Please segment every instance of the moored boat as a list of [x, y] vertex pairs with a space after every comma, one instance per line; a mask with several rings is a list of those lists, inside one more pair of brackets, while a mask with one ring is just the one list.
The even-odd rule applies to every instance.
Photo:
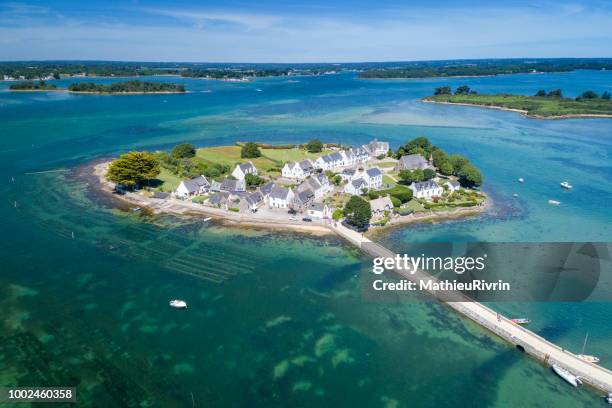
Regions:
[[599, 358], [591, 355], [580, 354], [576, 356], [584, 361], [591, 363], [597, 363], [601, 360]]
[[570, 384], [575, 387], [582, 384], [580, 377], [573, 374], [569, 371], [556, 364], [553, 364], [552, 367], [553, 371], [558, 375], [564, 380]]
[[172, 299], [174, 300], [170, 300], [169, 305], [170, 306], [174, 308], [185, 309], [187, 308], [187, 304], [185, 301], [177, 299]]
[[574, 187], [566, 181], [564, 181], [560, 183], [560, 186], [563, 188], [567, 189], [571, 189]]
[[514, 318], [510, 320], [516, 324], [522, 325], [526, 325], [530, 323], [530, 320], [526, 318]]
[[551, 200], [553, 199], [549, 200], [548, 201], [549, 204], [557, 206], [561, 204], [561, 202], [556, 200]]
[[608, 404], [612, 404], [612, 392], [610, 392], [605, 398], [605, 399]]
[[522, 178], [518, 178], [518, 182], [520, 183], [524, 183], [524, 178], [520, 177]]

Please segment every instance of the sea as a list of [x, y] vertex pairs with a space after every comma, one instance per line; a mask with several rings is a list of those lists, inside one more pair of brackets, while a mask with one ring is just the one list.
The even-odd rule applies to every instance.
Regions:
[[[433, 300], [375, 301], [363, 297], [359, 277], [368, 272], [368, 259], [337, 237], [224, 226], [201, 219], [135, 212], [99, 192], [88, 173], [89, 165], [131, 150], [164, 150], [184, 141], [202, 147], [246, 141], [301, 143], [317, 137], [325, 142], [359, 145], [378, 137], [396, 147], [420, 135], [450, 153], [464, 154], [481, 170], [492, 207], [486, 214], [473, 218], [404, 225], [376, 235], [380, 241], [399, 251], [411, 243], [446, 242], [612, 242], [612, 119], [538, 120], [512, 112], [420, 102], [438, 86], [468, 85], [478, 92], [535, 93], [538, 89], [562, 89], [565, 96], [575, 96], [586, 90], [612, 91], [612, 71], [578, 71], [567, 73], [503, 75], [494, 77], [397, 80], [360, 80], [354, 72], [315, 76], [262, 78], [246, 83], [172, 77], [143, 78], [185, 84], [188, 94], [148, 95], [77, 95], [61, 92], [8, 92], [9, 82], [0, 82], [0, 293], [0, 386], [76, 386], [78, 407], [144, 406], [159, 407], [247, 406], [488, 407], [588, 407], [604, 405], [600, 393], [586, 387], [572, 388], [549, 369]], [[530, 329], [569, 350], [580, 353], [587, 335], [586, 353], [598, 356], [603, 366], [612, 368], [611, 302], [500, 302], [491, 306], [507, 314], [531, 319]], [[188, 301], [188, 310], [169, 309], [167, 302], [175, 297]], [[83, 80], [109, 84], [121, 78], [95, 78]], [[575, 186], [570, 192], [558, 187], [564, 179]], [[558, 207], [547, 204], [550, 198], [562, 202]], [[73, 79], [53, 81], [66, 87]]]

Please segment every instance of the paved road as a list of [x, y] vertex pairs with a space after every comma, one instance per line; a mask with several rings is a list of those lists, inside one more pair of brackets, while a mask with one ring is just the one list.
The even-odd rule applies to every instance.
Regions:
[[[570, 352], [552, 343], [538, 335], [514, 323], [506, 317], [477, 302], [471, 301], [463, 294], [456, 292], [450, 293], [446, 292], [442, 293], [431, 292], [430, 294], [441, 300], [450, 307], [518, 347], [547, 364], [551, 365], [557, 363], [576, 375], [582, 376], [583, 381], [597, 388], [607, 392], [612, 392], [612, 371], [598, 365], [585, 362]], [[331, 229], [360, 248], [366, 253], [374, 257], [395, 257], [394, 253], [379, 244], [373, 242], [361, 234], [349, 229], [339, 223], [330, 226]], [[418, 270], [413, 275], [403, 270], [394, 271], [410, 281], [438, 280], [422, 270]]]

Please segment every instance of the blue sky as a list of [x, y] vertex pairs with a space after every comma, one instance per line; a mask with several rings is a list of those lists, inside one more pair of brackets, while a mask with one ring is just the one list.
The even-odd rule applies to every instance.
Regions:
[[509, 1], [361, 1], [306, 0], [272, 1], [111, 1], [86, 0], [76, 1], [57, 0], [53, 1], [12, 2], [0, 1], [0, 60], [56, 59], [158, 61], [237, 62], [330, 62], [522, 57], [612, 57], [612, 3], [603, 1], [564, 2]]

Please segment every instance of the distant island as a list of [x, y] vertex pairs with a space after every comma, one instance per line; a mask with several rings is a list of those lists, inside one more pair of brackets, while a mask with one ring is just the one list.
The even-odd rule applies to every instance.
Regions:
[[41, 91], [58, 90], [76, 93], [116, 94], [142, 94], [149, 93], [153, 94], [186, 93], [185, 85], [172, 83], [140, 81], [138, 80], [131, 80], [133, 81], [119, 82], [108, 84], [98, 84], [89, 82], [73, 83], [67, 88], [58, 88], [53, 84], [49, 84], [43, 81], [26, 81], [17, 83], [10, 86], [8, 90], [15, 91]]
[[502, 75], [509, 74], [567, 72], [578, 70], [612, 70], [612, 59], [567, 59], [521, 60], [511, 59], [509, 60], [478, 60], [450, 61], [416, 62], [399, 66], [388, 66], [365, 70], [358, 75], [360, 79], [400, 79], [442, 77], [468, 77]]
[[56, 90], [57, 86], [53, 84], [45, 83], [47, 82], [41, 80], [39, 81], [25, 81], [13, 84], [9, 88], [10, 90], [15, 91], [28, 91], [49, 90]]
[[99, 84], [88, 82], [77, 83], [71, 84], [68, 88], [69, 92], [86, 93], [108, 93], [112, 94], [131, 93], [182, 93], [186, 92], [184, 85], [180, 84], [157, 82], [152, 82], [133, 80], [132, 81], [120, 82], [109, 84]]
[[562, 90], [558, 89], [549, 91], [540, 90], [533, 96], [506, 94], [480, 94], [464, 85], [457, 88], [454, 93], [449, 86], [436, 88], [434, 95], [426, 97], [422, 101], [461, 105], [469, 105], [506, 110], [519, 112], [533, 118], [552, 119], [591, 117], [612, 117], [612, 104], [610, 92], [604, 91], [601, 95], [591, 90], [586, 91], [576, 98], [569, 98], [563, 97]]

